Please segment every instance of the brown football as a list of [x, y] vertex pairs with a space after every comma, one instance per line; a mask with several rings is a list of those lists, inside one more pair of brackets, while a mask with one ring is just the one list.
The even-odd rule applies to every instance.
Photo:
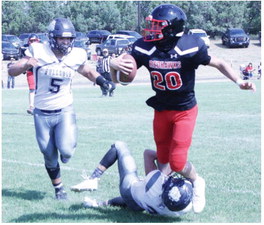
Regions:
[[127, 75], [120, 72], [121, 71], [116, 71], [115, 77], [113, 77], [113, 81], [117, 83], [119, 83], [123, 85], [127, 85], [133, 81], [136, 75], [137, 71], [137, 65], [135, 60], [132, 55], [126, 54], [122, 55], [123, 59], [130, 59], [132, 61], [133, 65], [133, 69], [130, 74]]

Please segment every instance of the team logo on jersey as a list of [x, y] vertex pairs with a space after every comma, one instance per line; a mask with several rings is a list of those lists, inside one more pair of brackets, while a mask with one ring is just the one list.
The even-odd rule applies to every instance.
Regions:
[[52, 66], [45, 68], [45, 70], [44, 74], [51, 77], [56, 78], [68, 78], [72, 79], [75, 74], [75, 71], [72, 69], [68, 67], [61, 65], [56, 65]]
[[177, 58], [177, 54], [171, 54], [170, 57], [171, 59], [176, 58]]
[[181, 68], [181, 62], [179, 61], [163, 61], [153, 60], [149, 60], [149, 66], [150, 68], [159, 69], [177, 69]]

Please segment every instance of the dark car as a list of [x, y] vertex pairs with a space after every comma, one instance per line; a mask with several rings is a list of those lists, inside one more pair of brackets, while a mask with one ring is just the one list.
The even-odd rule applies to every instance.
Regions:
[[138, 39], [142, 37], [140, 34], [135, 31], [124, 30], [120, 30], [116, 32], [116, 34], [120, 34], [132, 36], [136, 37]]
[[228, 28], [224, 34], [223, 33], [222, 40], [222, 44], [225, 45], [230, 48], [231, 47], [248, 47], [250, 42], [250, 38], [249, 37], [245, 32], [243, 29], [239, 28]]
[[27, 39], [28, 39], [28, 37], [32, 34], [30, 33], [23, 33], [19, 35], [19, 39], [23, 42], [21, 43], [24, 43], [24, 40]]
[[76, 32], [76, 40], [81, 40], [82, 41], [87, 45], [91, 44], [90, 43], [89, 39], [85, 33], [80, 32]]
[[91, 50], [88, 46], [85, 41], [81, 40], [75, 40], [74, 43], [74, 47], [76, 47], [81, 48], [85, 50], [87, 54], [87, 59], [90, 60], [91, 58]]
[[48, 44], [49, 43], [49, 39], [47, 34], [45, 33], [36, 33], [36, 34], [39, 38], [41, 43]]
[[2, 41], [2, 48], [3, 60], [7, 60], [13, 58], [17, 60], [20, 58], [20, 52], [19, 48], [17, 48], [11, 43], [7, 41]]
[[95, 49], [98, 56], [101, 56], [102, 54], [103, 49], [108, 49], [110, 55], [112, 54], [119, 55], [121, 54], [123, 50], [127, 48], [130, 44], [130, 42], [126, 39], [109, 39], [107, 40], [101, 44], [96, 46], [96, 49]]
[[2, 34], [2, 41], [7, 41], [13, 44], [16, 48], [20, 48], [22, 45], [22, 43], [20, 39], [15, 35], [6, 34]]
[[87, 36], [89, 39], [90, 43], [101, 43], [109, 36], [107, 35], [111, 35], [111, 33], [109, 31], [105, 30], [94, 30], [90, 31], [87, 35]]

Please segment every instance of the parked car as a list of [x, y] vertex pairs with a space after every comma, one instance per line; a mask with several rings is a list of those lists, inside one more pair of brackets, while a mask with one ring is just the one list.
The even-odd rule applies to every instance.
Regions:
[[131, 36], [120, 34], [111, 34], [113, 35], [109, 35], [107, 38], [107, 40], [110, 39], [127, 39], [130, 43], [131, 45], [138, 39], [133, 36]]
[[126, 39], [110, 39], [108, 40], [107, 40], [101, 44], [100, 45], [96, 45], [96, 49], [95, 50], [98, 56], [101, 56], [102, 54], [102, 50], [106, 48], [107, 49], [108, 49], [110, 55], [113, 54], [120, 55], [122, 53], [123, 49], [126, 49], [130, 44], [128, 40]]
[[16, 48], [20, 48], [22, 46], [22, 42], [21, 41], [16, 35], [2, 34], [2, 41], [7, 41], [13, 44]]
[[74, 43], [74, 47], [82, 48], [86, 51], [87, 55], [87, 59], [90, 60], [91, 58], [91, 50], [85, 42], [86, 41], [80, 40], [75, 40]]
[[90, 43], [89, 39], [86, 34], [81, 32], [76, 32], [76, 40], [80, 40], [85, 42], [83, 43], [86, 43], [88, 46]]
[[105, 30], [94, 30], [90, 31], [87, 35], [87, 36], [89, 39], [90, 43], [101, 43], [109, 36], [107, 35], [111, 35], [111, 33], [109, 31]]
[[49, 39], [47, 34], [45, 33], [36, 33], [36, 34], [39, 38], [41, 43], [48, 44], [49, 43]]
[[207, 31], [205, 31], [201, 29], [190, 29], [189, 32], [189, 34], [191, 34], [195, 36], [200, 37], [205, 43], [208, 48], [210, 47], [210, 42], [209, 37], [206, 32]]
[[224, 34], [223, 33], [222, 40], [222, 44], [225, 45], [230, 48], [231, 47], [248, 47], [250, 43], [250, 39], [248, 35], [247, 35], [243, 29], [239, 28], [228, 28]]
[[11, 42], [7, 41], [2, 41], [2, 50], [3, 60], [7, 60], [13, 58], [17, 60], [20, 58], [20, 52], [19, 48], [16, 48]]
[[25, 41], [23, 40], [28, 39], [28, 37], [32, 34], [30, 33], [23, 33], [19, 35], [19, 39], [20, 39], [23, 44], [24, 42]]
[[115, 33], [117, 34], [122, 34], [126, 35], [133, 36], [138, 39], [142, 37], [142, 35], [141, 35], [135, 31], [124, 30], [120, 30]]

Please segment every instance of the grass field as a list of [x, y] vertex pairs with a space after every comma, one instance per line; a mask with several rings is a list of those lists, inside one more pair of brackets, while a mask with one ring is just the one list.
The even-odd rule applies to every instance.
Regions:
[[206, 190], [207, 204], [205, 210], [200, 214], [189, 213], [180, 218], [168, 218], [133, 212], [127, 209], [112, 207], [92, 209], [84, 209], [81, 203], [85, 195], [101, 200], [118, 196], [118, 178], [116, 166], [108, 170], [100, 180], [99, 188], [96, 192], [78, 193], [70, 192], [69, 187], [81, 181], [81, 173], [84, 168], [89, 172], [93, 170], [103, 155], [115, 140], [122, 140], [127, 142], [137, 163], [139, 175], [143, 176], [143, 149], [148, 148], [154, 148], [152, 132], [152, 122], [153, 110], [145, 105], [145, 100], [153, 94], [149, 86], [145, 85], [118, 87], [114, 98], [99, 98], [100, 92], [99, 87], [79, 88], [74, 88], [74, 105], [77, 116], [79, 132], [78, 145], [75, 155], [69, 163], [62, 166], [62, 178], [70, 199], [66, 202], [59, 202], [55, 200], [53, 190], [43, 165], [43, 159], [35, 140], [33, 117], [26, 114], [28, 89], [8, 90], [2, 90], [2, 223], [144, 223], [152, 222], [165, 223], [261, 223], [261, 126], [260, 81], [256, 81], [258, 91], [254, 93], [247, 91], [242, 91], [230, 82], [204, 83], [196, 83], [196, 92], [199, 108], [199, 115], [188, 159], [195, 165], [197, 170], [206, 180]]

